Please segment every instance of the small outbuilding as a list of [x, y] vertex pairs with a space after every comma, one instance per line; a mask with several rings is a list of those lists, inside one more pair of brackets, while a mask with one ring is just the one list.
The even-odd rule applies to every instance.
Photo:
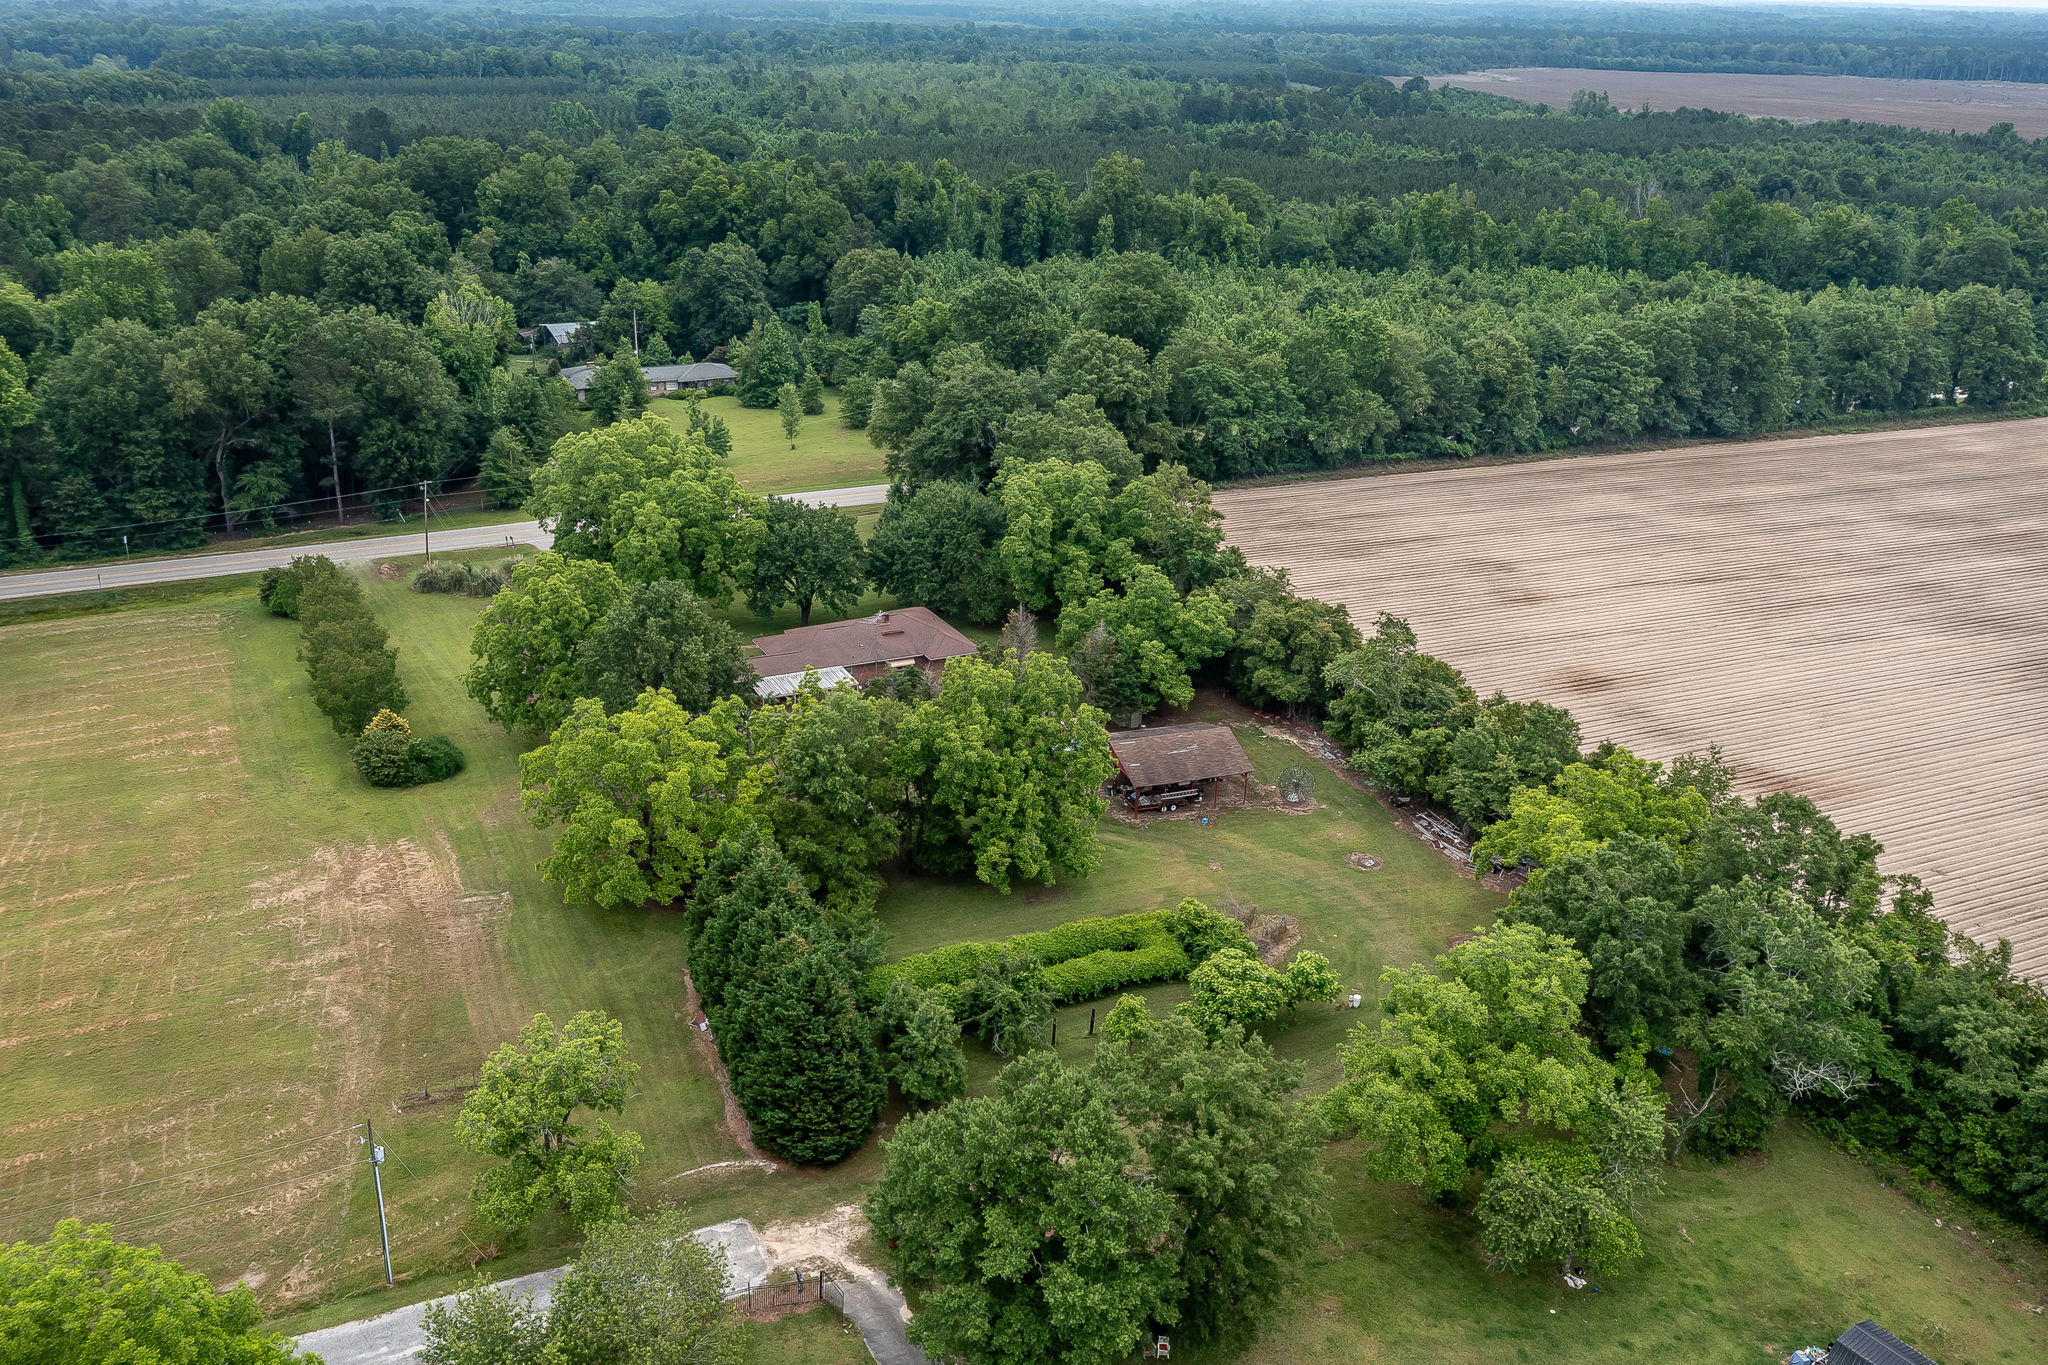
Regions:
[[1931, 1358], [1903, 1342], [1873, 1321], [1865, 1319], [1846, 1330], [1828, 1348], [1804, 1348], [1791, 1356], [1787, 1365], [1938, 1365]]
[[539, 324], [539, 335], [537, 339], [542, 340], [558, 348], [567, 347], [584, 328], [592, 326], [592, 322], [584, 321], [563, 322]]
[[1119, 771], [1111, 791], [1136, 810], [1174, 809], [1182, 805], [1197, 804], [1215, 796], [1224, 782], [1235, 778], [1243, 784], [1247, 797], [1253, 767], [1232, 729], [1226, 725], [1198, 722], [1113, 733], [1108, 741]]

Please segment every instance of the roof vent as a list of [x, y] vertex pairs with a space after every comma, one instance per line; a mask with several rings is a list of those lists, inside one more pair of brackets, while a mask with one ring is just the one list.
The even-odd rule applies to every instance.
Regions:
[[878, 623], [887, 623], [890, 619], [890, 614], [886, 611], [876, 613], [874, 620]]

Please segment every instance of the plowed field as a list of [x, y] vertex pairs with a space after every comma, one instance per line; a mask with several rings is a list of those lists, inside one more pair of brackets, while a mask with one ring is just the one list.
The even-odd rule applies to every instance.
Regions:
[[1979, 133], [2000, 122], [2011, 122], [2022, 137], [2048, 135], [2048, 85], [2013, 82], [1883, 78], [1846, 76], [1634, 71], [1570, 68], [1512, 68], [1429, 78], [1433, 84], [1483, 90], [1515, 99], [1564, 108], [1581, 88], [1607, 92], [1617, 108], [1667, 111], [1688, 107], [1807, 122], [1841, 119], [1898, 124], [1941, 132]]
[[2021, 971], [2048, 978], [2048, 906], [2040, 872], [2048, 842], [2048, 421], [2033, 421], [1859, 434], [1256, 488], [1218, 494], [1231, 538], [1255, 564], [1285, 566], [1300, 592], [1347, 605], [1363, 627], [1381, 610], [1408, 617], [1428, 650], [1462, 667], [1475, 687], [1569, 705], [1591, 741], [1613, 739], [1659, 759], [1720, 742], [1748, 790], [1803, 791], [1846, 828], [1873, 831], [1886, 846], [1886, 869], [1923, 875], [1951, 923], [1985, 941], [2010, 938]]

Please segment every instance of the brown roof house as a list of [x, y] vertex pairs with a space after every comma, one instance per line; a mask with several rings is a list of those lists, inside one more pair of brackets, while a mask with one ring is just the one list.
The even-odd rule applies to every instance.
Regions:
[[870, 617], [803, 627], [755, 639], [753, 644], [760, 653], [749, 661], [756, 675], [755, 694], [765, 700], [789, 696], [800, 687], [806, 669], [815, 671], [824, 686], [859, 685], [899, 667], [916, 666], [934, 678], [950, 659], [977, 653], [977, 647], [926, 607], [909, 607], [876, 613]]
[[1204, 721], [1134, 730], [1109, 736], [1109, 744], [1120, 773], [1113, 791], [1137, 810], [1174, 809], [1181, 805], [1198, 804], [1215, 795], [1224, 779], [1241, 778], [1248, 792], [1253, 766], [1230, 727]]

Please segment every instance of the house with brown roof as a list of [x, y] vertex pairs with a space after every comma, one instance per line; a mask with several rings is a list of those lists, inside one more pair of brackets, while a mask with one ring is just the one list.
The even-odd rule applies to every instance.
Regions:
[[879, 612], [873, 616], [798, 628], [752, 641], [759, 654], [749, 661], [758, 679], [755, 691], [765, 699], [794, 693], [807, 669], [839, 685], [864, 683], [895, 668], [915, 666], [936, 679], [950, 659], [977, 653], [977, 646], [927, 608], [909, 607]]
[[1109, 747], [1120, 771], [1112, 790], [1137, 810], [1175, 809], [1214, 797], [1225, 780], [1239, 779], [1248, 793], [1253, 767], [1232, 729], [1225, 725], [1196, 722], [1134, 730], [1109, 736]]

